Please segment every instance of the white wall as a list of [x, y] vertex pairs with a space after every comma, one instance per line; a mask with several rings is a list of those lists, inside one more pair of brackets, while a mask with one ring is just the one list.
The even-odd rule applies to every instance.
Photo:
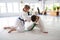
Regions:
[[0, 2], [20, 2], [20, 0], [0, 0]]
[[[8, 13], [3, 13], [1, 14], [0, 12], [0, 17], [3, 16], [16, 16], [20, 14], [18, 13], [10, 13], [6, 12]], [[49, 6], [51, 4], [56, 3], [54, 2], [59, 2], [60, 4], [60, 0], [45, 0], [45, 4]], [[5, 2], [5, 3], [10, 2], [16, 2], [20, 3], [21, 0], [0, 0], [0, 3]], [[39, 3], [39, 0], [23, 0], [24, 3]], [[42, 8], [43, 4], [41, 2], [40, 5], [41, 11], [43, 7]], [[37, 5], [36, 4], [36, 6], [37, 6]]]
[[[0, 3], [10, 3], [15, 2], [19, 3], [19, 7], [20, 5], [20, 1], [22, 0], [0, 0]], [[20, 14], [18, 13], [11, 13], [5, 12], [7, 13], [1, 13], [0, 11], [0, 17], [3, 16], [16, 16]], [[38, 3], [38, 0], [24, 0], [23, 2], [25, 3], [23, 4], [28, 3], [34, 3], [35, 6], [35, 3]], [[9, 10], [7, 9], [6, 9], [7, 11]], [[37, 5], [36, 4], [36, 6], [37, 6]], [[21, 7], [20, 6], [20, 8], [21, 8]], [[20, 10], [19, 9], [19, 11], [20, 11]]]
[[[36, 3], [40, 1], [38, 0], [25, 0], [22, 2], [29, 3]], [[21, 1], [22, 0], [20, 0], [20, 1]]]

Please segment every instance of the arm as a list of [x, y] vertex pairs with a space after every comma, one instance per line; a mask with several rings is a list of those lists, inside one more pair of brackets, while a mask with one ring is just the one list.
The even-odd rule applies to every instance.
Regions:
[[49, 32], [46, 32], [44, 25], [44, 24], [41, 19], [38, 21], [38, 26], [37, 24], [38, 28], [42, 31], [40, 32], [47, 33]]
[[26, 21], [30, 21], [32, 19], [26, 14], [22, 14], [23, 19]]

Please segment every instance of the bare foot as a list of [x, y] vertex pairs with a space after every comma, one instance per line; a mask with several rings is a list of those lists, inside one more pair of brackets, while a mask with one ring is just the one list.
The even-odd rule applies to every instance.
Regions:
[[42, 32], [45, 33], [49, 33], [47, 32]]
[[8, 31], [8, 33], [11, 33], [11, 31]]
[[17, 31], [15, 30], [17, 29], [13, 28], [9, 31], [7, 32], [10, 33], [13, 31]]

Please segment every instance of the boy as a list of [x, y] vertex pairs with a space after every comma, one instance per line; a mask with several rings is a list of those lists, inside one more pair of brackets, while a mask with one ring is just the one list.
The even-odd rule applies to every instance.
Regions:
[[40, 16], [33, 15], [31, 16], [32, 24], [31, 23], [30, 27], [26, 28], [30, 31], [33, 30], [33, 29], [36, 25], [41, 31], [41, 32], [45, 33], [49, 33], [44, 30], [44, 25], [42, 25], [42, 22], [40, 18], [38, 17]]
[[20, 15], [16, 22], [16, 24], [12, 27], [4, 27], [4, 29], [11, 29], [7, 32], [10, 33], [13, 31], [16, 31], [17, 30], [21, 32], [23, 32], [25, 27], [24, 26], [25, 21], [30, 21], [29, 16], [28, 18], [28, 14], [30, 7], [29, 5], [25, 5], [23, 9], [22, 13], [20, 13]]

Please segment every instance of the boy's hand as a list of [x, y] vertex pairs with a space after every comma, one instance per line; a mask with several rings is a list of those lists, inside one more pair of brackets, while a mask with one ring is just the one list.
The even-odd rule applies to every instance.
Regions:
[[26, 19], [25, 22], [27, 21]]
[[[29, 23], [30, 21], [31, 20], [28, 21]], [[24, 21], [26, 22], [27, 20]]]

